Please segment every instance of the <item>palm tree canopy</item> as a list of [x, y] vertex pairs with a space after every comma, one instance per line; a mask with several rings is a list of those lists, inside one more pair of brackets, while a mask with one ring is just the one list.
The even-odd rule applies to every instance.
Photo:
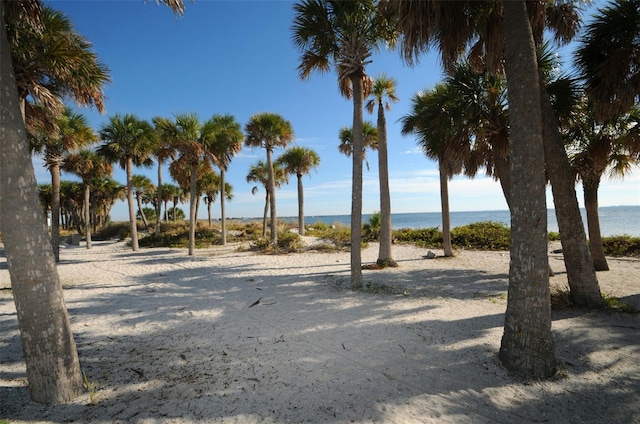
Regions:
[[109, 122], [101, 127], [100, 136], [104, 143], [98, 149], [98, 153], [111, 162], [119, 162], [120, 166], [124, 169], [126, 168], [127, 160], [131, 159], [136, 166], [151, 166], [153, 162], [150, 157], [156, 146], [156, 135], [152, 126], [147, 121], [142, 120], [131, 114], [127, 114], [123, 116], [117, 114], [109, 118]]
[[[373, 150], [377, 150], [378, 142], [378, 132], [377, 127], [373, 125], [370, 121], [365, 121], [363, 124], [363, 160], [366, 160], [366, 149], [369, 148]], [[352, 153], [353, 139], [353, 132], [351, 127], [344, 127], [340, 129], [339, 134], [340, 143], [338, 147], [340, 152], [348, 157], [350, 157]]]
[[294, 139], [294, 132], [291, 123], [278, 114], [272, 113], [261, 113], [251, 116], [249, 121], [245, 126], [246, 137], [244, 143], [248, 147], [261, 147], [271, 151], [276, 147], [284, 147]]
[[[249, 183], [257, 183], [267, 188], [269, 179], [267, 162], [263, 160], [260, 160], [251, 166], [245, 180]], [[289, 175], [280, 163], [274, 162], [273, 166], [274, 174], [274, 183], [277, 189], [284, 184], [288, 183]], [[257, 187], [251, 190], [255, 194]]]
[[93, 181], [105, 177], [111, 176], [112, 172], [112, 167], [111, 163], [106, 162], [92, 150], [84, 149], [76, 153], [70, 154], [65, 158], [65, 162], [62, 168], [63, 170], [74, 174], [80, 177], [85, 185], [91, 185]]
[[369, 95], [371, 98], [366, 102], [365, 106], [368, 112], [372, 114], [376, 105], [379, 105], [387, 110], [391, 110], [391, 103], [395, 103], [399, 101], [399, 99], [396, 95], [395, 91], [396, 83], [395, 79], [389, 77], [385, 74], [381, 74], [374, 79]]
[[396, 28], [392, 19], [388, 19], [378, 11], [378, 1], [303, 0], [294, 5], [295, 16], [292, 27], [294, 45], [302, 52], [298, 69], [301, 79], [307, 79], [313, 71], [328, 72], [332, 66], [336, 67], [340, 92], [350, 98], [350, 77], [357, 76], [366, 79], [365, 66], [370, 63], [373, 50], [379, 47], [381, 42], [386, 42], [391, 49], [395, 46]]
[[282, 166], [287, 173], [294, 174], [299, 177], [310, 172], [313, 169], [317, 168], [320, 163], [320, 159], [317, 153], [311, 149], [300, 147], [292, 147], [283, 153], [276, 162]]
[[179, 151], [180, 155], [179, 159], [190, 165], [196, 165], [202, 160], [206, 161], [208, 165], [216, 163], [216, 159], [211, 150], [215, 140], [216, 132], [216, 127], [212, 118], [202, 124], [196, 114], [179, 114], [175, 116], [175, 122], [168, 125], [162, 124], [162, 136], [167, 138], [171, 143]]
[[586, 33], [576, 53], [575, 61], [586, 83], [587, 92], [594, 103], [597, 115], [601, 119], [607, 118], [626, 113], [640, 98], [640, 8], [637, 0], [616, 0], [603, 9], [599, 9], [595, 19], [587, 26]]
[[171, 135], [170, 130], [172, 123], [169, 119], [161, 117], [154, 117], [152, 119], [157, 135], [157, 147], [154, 154], [158, 160], [163, 162], [168, 159], [173, 160], [176, 156], [176, 148], [170, 135]]
[[63, 108], [62, 100], [69, 97], [82, 105], [96, 107], [100, 112], [104, 112], [104, 94], [101, 88], [110, 81], [109, 70], [91, 49], [91, 43], [77, 33], [69, 19], [61, 13], [44, 6], [39, 24], [35, 26], [28, 20], [7, 20], [7, 33], [10, 44], [18, 92], [21, 99], [25, 99], [29, 96], [37, 102], [43, 103], [48, 110], [59, 111]]
[[240, 125], [233, 116], [228, 114], [222, 115], [217, 114], [212, 117], [212, 124], [215, 129], [215, 135], [210, 147], [210, 149], [214, 156], [216, 165], [221, 169], [226, 171], [232, 157], [241, 152], [244, 136]]

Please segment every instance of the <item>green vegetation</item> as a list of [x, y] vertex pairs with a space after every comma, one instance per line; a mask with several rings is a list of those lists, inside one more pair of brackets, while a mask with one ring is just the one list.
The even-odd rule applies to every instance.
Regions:
[[[552, 309], [556, 310], [569, 308], [573, 306], [573, 302], [572, 302], [569, 288], [565, 287], [561, 288], [555, 287], [551, 291], [551, 303]], [[603, 293], [602, 297], [604, 301], [604, 305], [605, 309], [629, 313], [636, 313], [640, 312], [632, 306], [619, 300], [619, 298]]]

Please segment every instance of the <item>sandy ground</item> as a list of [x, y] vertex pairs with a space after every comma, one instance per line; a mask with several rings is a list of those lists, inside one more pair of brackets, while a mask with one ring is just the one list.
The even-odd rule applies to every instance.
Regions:
[[[640, 423], [640, 315], [615, 312], [586, 312], [570, 309], [553, 312], [553, 329], [560, 366], [559, 376], [549, 381], [521, 381], [509, 375], [497, 358], [503, 326], [508, 278], [508, 252], [458, 251], [456, 258], [423, 259], [426, 250], [410, 246], [394, 246], [394, 256], [400, 263], [399, 269], [364, 270], [365, 292], [349, 291], [349, 254], [344, 252], [265, 255], [237, 251], [235, 246], [199, 250], [193, 258], [180, 249], [147, 249], [134, 253], [121, 242], [103, 242], [88, 250], [82, 246], [62, 249], [59, 270], [81, 362], [92, 390], [70, 404], [46, 407], [29, 401], [18, 329], [5, 258], [0, 255], [0, 421], [56, 423], [177, 423], [200, 422], [249, 423], [371, 423]], [[602, 291], [640, 309], [640, 259], [610, 258], [611, 271], [598, 274]], [[561, 255], [551, 254], [555, 286], [567, 285]], [[378, 245], [372, 244], [363, 253], [364, 262], [375, 262]]]

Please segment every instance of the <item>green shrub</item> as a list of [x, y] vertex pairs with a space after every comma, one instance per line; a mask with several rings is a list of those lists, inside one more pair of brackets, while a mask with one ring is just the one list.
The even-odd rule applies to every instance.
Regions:
[[312, 236], [324, 239], [332, 242], [339, 247], [349, 247], [351, 242], [351, 237], [350, 228], [340, 224], [334, 224], [330, 226], [326, 224], [318, 223], [313, 225], [306, 234]]
[[510, 228], [504, 224], [490, 221], [485, 221], [454, 228], [451, 233], [452, 240], [452, 244], [464, 248], [487, 250], [509, 250], [510, 246]]
[[604, 251], [606, 255], [615, 256], [640, 257], [640, 238], [626, 235], [619, 236], [605, 237], [602, 239]]
[[547, 236], [548, 241], [558, 241], [560, 240], [560, 236], [559, 232], [548, 232], [548, 238]]
[[379, 239], [381, 227], [381, 216], [380, 212], [376, 212], [371, 215], [367, 223], [363, 224], [362, 235], [362, 239], [365, 241], [375, 241]]
[[428, 247], [437, 248], [443, 246], [442, 233], [436, 228], [430, 228], [414, 229], [405, 228], [393, 231], [393, 237], [397, 242], [414, 244], [420, 247]]

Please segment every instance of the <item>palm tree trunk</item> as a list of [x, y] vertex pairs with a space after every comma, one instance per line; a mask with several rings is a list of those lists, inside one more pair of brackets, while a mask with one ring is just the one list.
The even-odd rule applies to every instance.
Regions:
[[53, 250], [55, 261], [59, 263], [60, 225], [60, 166], [58, 162], [54, 162], [50, 168], [52, 183], [51, 216], [51, 243]]
[[190, 209], [189, 218], [190, 222], [189, 227], [189, 242], [188, 255], [193, 255], [195, 248], [195, 240], [196, 218], [196, 206], [198, 202], [197, 187], [197, 177], [198, 165], [197, 163], [191, 166], [190, 185]]
[[269, 203], [270, 199], [269, 190], [267, 187], [266, 189], [265, 204], [263, 216], [262, 236], [266, 238], [267, 232], [267, 218], [269, 211]]
[[305, 235], [304, 210], [304, 194], [303, 189], [302, 174], [297, 174], [297, 183], [298, 205], [298, 232], [301, 237]]
[[378, 106], [377, 128], [378, 126], [378, 157], [379, 177], [380, 199], [380, 214], [381, 220], [379, 250], [377, 265], [395, 267], [399, 266], [392, 256], [392, 230], [391, 207], [389, 184], [388, 161], [388, 152], [386, 128], [386, 121], [383, 106], [381, 102]]
[[266, 149], [269, 177], [270, 205], [270, 228], [271, 232], [270, 236], [271, 240], [271, 244], [274, 248], [277, 247], [277, 236], [276, 219], [277, 221], [276, 212], [275, 180], [272, 159], [272, 152], [270, 148]]
[[51, 245], [38, 197], [37, 186], [23, 120], [19, 108], [19, 103], [9, 46], [6, 36], [2, 2], [0, 2], [0, 103], [0, 112], [2, 132], [2, 146], [0, 156], [0, 224], [16, 310], [31, 399], [46, 404], [59, 403], [71, 401], [83, 392], [81, 373], [75, 344]]
[[451, 238], [450, 209], [449, 205], [448, 184], [449, 177], [442, 160], [439, 161], [440, 192], [442, 215], [442, 224], [443, 246], [444, 256], [449, 257], [453, 256], [453, 252]]
[[541, 100], [541, 105], [544, 123], [543, 128], [543, 139], [545, 154], [545, 161], [553, 195], [556, 217], [558, 224], [568, 282], [573, 303], [578, 306], [602, 307], [604, 303], [592, 261], [579, 208], [573, 175], [559, 129], [559, 125], [545, 87], [544, 77], [540, 74]]
[[587, 218], [587, 224], [589, 236], [589, 244], [592, 260], [596, 271], [608, 271], [609, 267], [603, 249], [601, 232], [599, 223], [598, 200], [598, 190], [601, 176], [591, 176], [583, 177], [583, 182], [584, 200]]
[[139, 211], [144, 225], [146, 230], [148, 227], [148, 221], [145, 214], [143, 210], [143, 207], [141, 199], [139, 195], [136, 195], [136, 200], [138, 208]]
[[131, 157], [128, 157], [126, 165], [127, 191], [127, 195], [129, 214], [132, 251], [138, 251], [139, 249], [137, 230], [137, 222], [135, 214], [133, 187], [132, 177], [133, 169], [133, 161]]
[[350, 258], [351, 272], [351, 288], [355, 290], [362, 288], [362, 264], [361, 251], [362, 229], [362, 196], [363, 148], [363, 83], [361, 75], [352, 75], [351, 79], [353, 91], [353, 123], [352, 127], [353, 139], [353, 147], [352, 152], [353, 164], [352, 173], [351, 240]]
[[510, 166], [508, 158], [496, 157], [494, 159], [495, 171], [502, 188], [503, 194], [509, 210], [511, 210], [511, 193], [510, 189], [509, 166]]
[[92, 248], [91, 237], [91, 218], [90, 195], [90, 186], [85, 184], [84, 196], [85, 214], [86, 241], [87, 250]]
[[220, 195], [221, 220], [222, 241], [222, 245], [226, 247], [227, 241], [226, 216], [225, 211], [225, 173], [224, 169], [220, 169], [220, 180], [221, 184]]
[[499, 356], [506, 368], [520, 375], [533, 378], [545, 378], [554, 374], [556, 365], [554, 341], [551, 331], [550, 297], [547, 249], [547, 215], [545, 193], [544, 156], [542, 133], [542, 121], [535, 46], [527, 14], [525, 0], [503, 2], [506, 27], [505, 48], [505, 67], [507, 79], [510, 129], [511, 226], [511, 241], [508, 298], [504, 329]]
[[[161, 227], [160, 221], [161, 221], [162, 202], [163, 197], [162, 178], [162, 171], [163, 161], [158, 157], [158, 166], [157, 177], [158, 183], [157, 187], [156, 216], [156, 220], [155, 235], [158, 236], [160, 235]], [[165, 213], [166, 211], [166, 203], [165, 205]]]

